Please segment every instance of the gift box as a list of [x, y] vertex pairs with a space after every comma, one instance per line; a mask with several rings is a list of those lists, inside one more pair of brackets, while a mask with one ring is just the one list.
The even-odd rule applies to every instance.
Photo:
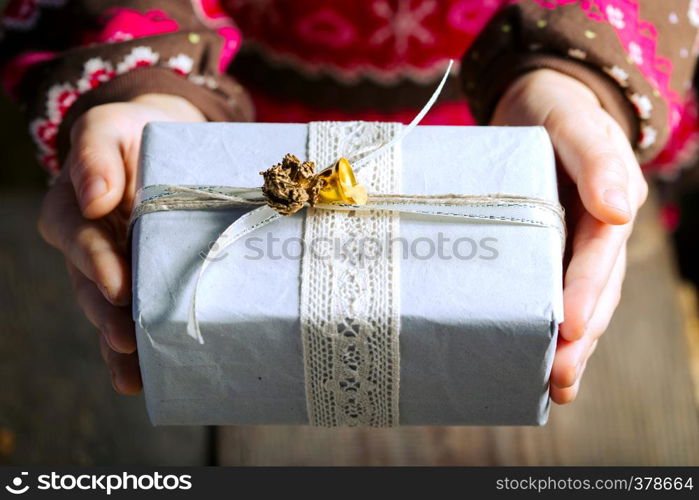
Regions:
[[[323, 304], [323, 296], [304, 297], [304, 272], [309, 210], [281, 218], [244, 236], [209, 263], [197, 290], [197, 317], [202, 339], [187, 334], [195, 279], [211, 248], [221, 244], [220, 234], [252, 207], [166, 211], [145, 214], [136, 220], [132, 232], [134, 301], [133, 308], [147, 408], [153, 424], [317, 424], [318, 416], [311, 416], [310, 391], [321, 391], [309, 378], [309, 345], [302, 335], [301, 309]], [[560, 228], [502, 222], [483, 205], [484, 216], [464, 219], [405, 213], [395, 214], [397, 241], [385, 243], [394, 248], [390, 295], [398, 308], [397, 328], [390, 368], [399, 376], [389, 391], [395, 425], [543, 425], [549, 410], [548, 381], [556, 344], [558, 324], [562, 321], [562, 265]], [[485, 127], [419, 126], [395, 147], [401, 175], [395, 180], [401, 193], [420, 195], [466, 194], [474, 196], [504, 194], [558, 203], [554, 155], [547, 133], [540, 127]], [[210, 186], [261, 187], [261, 173], [290, 153], [306, 160], [312, 142], [331, 140], [309, 136], [309, 124], [192, 124], [152, 123], [144, 129], [138, 186]], [[364, 410], [350, 410], [353, 418]]]

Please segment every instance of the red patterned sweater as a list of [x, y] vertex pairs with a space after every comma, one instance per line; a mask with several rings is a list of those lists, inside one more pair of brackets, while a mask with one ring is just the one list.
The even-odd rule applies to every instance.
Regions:
[[627, 132], [641, 161], [670, 173], [691, 160], [697, 145], [697, 109], [691, 82], [698, 53], [699, 0], [281, 0], [10, 0], [2, 17], [0, 51], [4, 89], [25, 104], [42, 162], [55, 174], [68, 147], [70, 123], [90, 106], [127, 99], [149, 92], [171, 93], [189, 98], [211, 120], [305, 121], [323, 119], [409, 120], [426, 99], [451, 57], [460, 62], [440, 102], [424, 123], [457, 124], [486, 123], [499, 96], [515, 77], [534, 68], [553, 68], [587, 83]]

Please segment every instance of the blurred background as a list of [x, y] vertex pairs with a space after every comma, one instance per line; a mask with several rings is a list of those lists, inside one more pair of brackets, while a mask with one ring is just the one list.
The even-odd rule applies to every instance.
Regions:
[[[34, 160], [32, 147], [18, 109], [0, 99], [0, 364], [0, 465], [74, 464], [79, 465], [145, 464], [150, 465], [492, 465], [699, 465], [699, 326], [696, 287], [699, 275], [699, 196], [689, 188], [699, 168], [679, 182], [656, 182], [650, 200], [640, 215], [629, 249], [628, 274], [622, 301], [611, 326], [589, 364], [578, 401], [568, 407], [554, 407], [548, 425], [542, 428], [407, 428], [384, 430], [323, 430], [293, 427], [151, 427], [142, 398], [115, 395], [99, 355], [97, 331], [87, 322], [73, 300], [62, 257], [40, 240], [35, 225], [47, 178]], [[661, 209], [658, 197], [673, 200], [674, 204]]]

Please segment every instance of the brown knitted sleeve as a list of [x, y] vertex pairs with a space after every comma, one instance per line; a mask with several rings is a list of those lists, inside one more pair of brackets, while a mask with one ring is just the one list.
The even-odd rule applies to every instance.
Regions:
[[656, 156], [667, 140], [672, 124], [677, 120], [684, 97], [691, 88], [690, 80], [696, 65], [694, 42], [699, 21], [699, 2], [686, 0], [641, 0], [634, 2], [622, 0], [577, 2], [542, 0], [522, 0], [506, 7], [493, 19], [464, 56], [462, 70], [462, 80], [474, 114], [481, 123], [487, 123], [499, 98], [512, 81], [523, 73], [540, 68], [554, 69], [583, 81], [597, 94], [603, 106], [622, 125], [634, 147], [641, 162], [646, 162]]
[[6, 31], [0, 45], [0, 78], [6, 90], [22, 104], [30, 122], [30, 132], [38, 147], [40, 159], [51, 172], [56, 172], [69, 147], [69, 131], [74, 120], [89, 108], [104, 103], [128, 100], [144, 93], [166, 93], [184, 97], [197, 106], [210, 121], [241, 121], [253, 119], [252, 105], [244, 89], [223, 71], [240, 44], [240, 34], [232, 24], [217, 20], [215, 30], [201, 14], [194, 11], [191, 0], [127, 0], [85, 0], [71, 1], [54, 0], [50, 2], [26, 2], [35, 11], [19, 10], [14, 0], [2, 18]]

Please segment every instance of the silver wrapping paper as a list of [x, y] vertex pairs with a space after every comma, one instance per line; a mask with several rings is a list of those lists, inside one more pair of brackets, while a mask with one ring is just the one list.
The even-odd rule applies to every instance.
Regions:
[[[207, 271], [200, 288], [198, 313], [205, 344], [186, 335], [186, 324], [195, 275], [210, 244], [245, 210], [224, 210], [159, 212], [140, 217], [133, 229], [133, 314], [137, 324], [138, 348], [148, 411], [153, 424], [308, 424], [299, 319], [300, 240], [303, 234], [303, 214], [287, 217], [260, 230], [234, 245]], [[400, 216], [400, 246], [407, 249], [400, 265], [401, 332], [400, 424], [405, 425], [543, 425], [549, 410], [548, 382], [562, 310], [562, 276], [559, 233], [552, 229]], [[512, 194], [557, 201], [555, 162], [549, 138], [541, 127], [419, 127], [403, 141], [402, 193], [416, 194]], [[224, 185], [253, 188], [262, 185], [259, 172], [280, 161], [287, 152], [306, 157], [307, 125], [297, 124], [154, 124], [144, 129], [138, 185]]]

